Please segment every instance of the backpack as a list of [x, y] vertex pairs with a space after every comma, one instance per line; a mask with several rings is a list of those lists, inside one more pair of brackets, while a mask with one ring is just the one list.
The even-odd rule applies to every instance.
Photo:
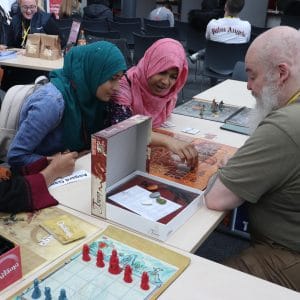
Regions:
[[0, 116], [0, 160], [6, 162], [6, 157], [10, 144], [16, 133], [18, 129], [19, 125], [20, 112], [23, 104], [26, 98], [32, 94], [38, 88], [48, 82], [48, 80], [45, 76], [41, 76], [36, 79], [34, 84], [18, 85], [13, 86], [7, 91], [5, 95], [1, 105]]

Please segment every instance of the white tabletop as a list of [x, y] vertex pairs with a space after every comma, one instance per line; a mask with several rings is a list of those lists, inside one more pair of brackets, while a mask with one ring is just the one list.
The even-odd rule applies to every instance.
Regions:
[[227, 104], [238, 106], [245, 106], [251, 108], [255, 107], [255, 99], [247, 88], [247, 82], [239, 81], [228, 79], [208, 89], [207, 90], [196, 95], [192, 98], [212, 101], [214, 98], [218, 102], [222, 101]]
[[0, 60], [0, 65], [3, 66], [8, 66], [20, 68], [24, 68], [38, 70], [49, 71], [53, 71], [51, 70], [62, 68], [63, 64], [63, 58], [62, 58], [55, 60], [49, 60], [43, 59], [24, 56], [21, 51], [19, 51], [16, 58], [4, 59], [6, 60]]
[[[295, 300], [299, 299], [299, 293], [290, 290], [241, 272], [235, 270], [222, 265], [164, 244], [164, 246], [190, 258], [190, 264], [187, 268], [163, 293], [159, 298], [161, 300], [175, 300], [180, 299], [197, 300], [201, 299], [216, 300], [251, 300], [255, 299], [290, 300]], [[10, 297], [32, 283], [34, 279], [41, 277], [48, 270], [50, 270], [69, 256], [69, 251], [55, 261], [51, 262], [45, 267], [23, 278], [10, 286], [3, 292], [0, 293], [0, 299], [10, 299]], [[106, 229], [108, 223], [102, 220], [97, 219], [72, 210], [63, 206], [59, 207], [95, 225], [99, 226], [99, 231], [93, 235], [98, 235], [100, 231]], [[155, 243], [162, 245], [161, 242], [152, 241]], [[82, 239], [82, 244], [86, 242], [86, 239]], [[91, 235], [88, 239], [92, 238]]]

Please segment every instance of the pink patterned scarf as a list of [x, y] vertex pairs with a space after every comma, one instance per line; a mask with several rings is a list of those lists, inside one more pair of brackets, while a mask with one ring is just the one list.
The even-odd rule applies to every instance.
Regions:
[[[130, 86], [125, 76], [121, 79], [119, 92], [113, 96], [112, 100], [119, 104], [129, 106], [132, 110], [133, 114], [140, 114], [150, 116], [152, 117], [152, 127], [155, 128], [159, 127], [170, 115], [176, 104], [177, 99], [177, 95], [184, 85], [187, 79], [188, 73], [188, 66], [184, 49], [178, 41], [168, 38], [157, 40], [151, 47], [148, 48], [143, 57], [138, 64], [127, 71], [128, 78], [132, 85]], [[178, 68], [178, 77], [174, 86], [170, 89], [166, 95], [160, 96], [153, 95], [149, 89], [147, 80], [154, 75], [165, 71], [174, 67]]]

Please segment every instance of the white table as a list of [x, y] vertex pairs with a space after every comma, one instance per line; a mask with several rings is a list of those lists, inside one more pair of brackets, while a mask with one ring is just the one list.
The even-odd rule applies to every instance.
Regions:
[[0, 60], [0, 66], [9, 66], [13, 67], [31, 69], [36, 70], [49, 71], [53, 71], [51, 70], [62, 68], [63, 64], [63, 58], [62, 58], [55, 60], [49, 60], [37, 58], [29, 57], [25, 56], [22, 54], [24, 50], [19, 50], [19, 51], [16, 58], [12, 58], [3, 60]]
[[255, 107], [255, 99], [247, 88], [247, 82], [239, 81], [228, 79], [198, 94], [193, 97], [194, 99], [198, 99], [212, 101], [214, 98], [218, 102], [222, 101], [227, 104], [238, 106], [245, 106], [251, 108]]

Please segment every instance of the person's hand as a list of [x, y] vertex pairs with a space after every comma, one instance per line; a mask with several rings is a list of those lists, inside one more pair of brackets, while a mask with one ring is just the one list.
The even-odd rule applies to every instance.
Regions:
[[49, 185], [55, 180], [60, 177], [68, 176], [69, 175], [74, 171], [75, 165], [75, 161], [78, 156], [78, 152], [67, 152], [69, 153], [64, 153], [62, 154], [58, 153], [51, 157], [48, 157], [49, 164], [41, 173], [44, 175], [47, 185]]
[[165, 144], [168, 149], [179, 156], [182, 161], [186, 161], [187, 165], [192, 168], [196, 167], [198, 163], [198, 153], [194, 145], [190, 143], [188, 143], [171, 137], [167, 139], [166, 138]]

